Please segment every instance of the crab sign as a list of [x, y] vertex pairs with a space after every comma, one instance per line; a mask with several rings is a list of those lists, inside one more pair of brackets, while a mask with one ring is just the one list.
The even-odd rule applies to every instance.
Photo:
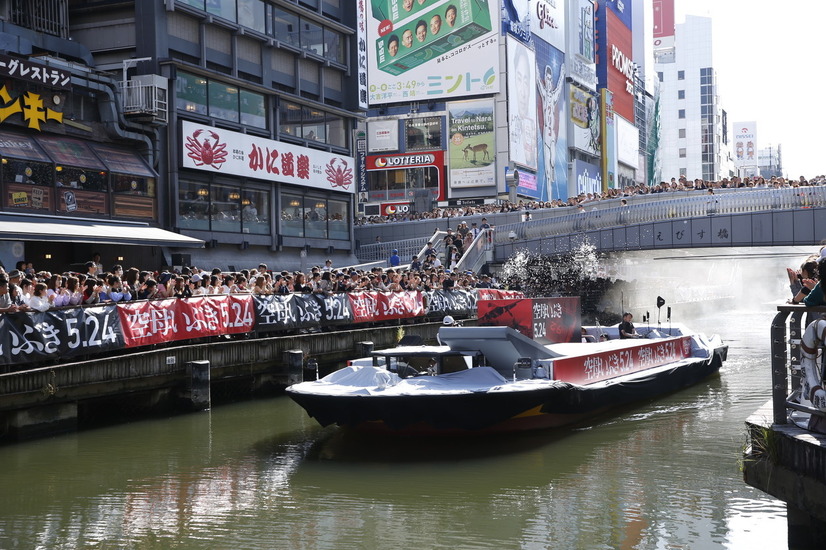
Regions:
[[[196, 166], [210, 166], [218, 170], [220, 169], [222, 164], [226, 162], [227, 152], [225, 143], [219, 143], [219, 135], [212, 131], [198, 129], [192, 135], [187, 137], [185, 146], [188, 151], [187, 156], [193, 160]], [[208, 135], [201, 142], [199, 138], [205, 131]]]
[[337, 187], [341, 187], [348, 189], [353, 182], [353, 170], [347, 166], [347, 162], [335, 157], [326, 166], [325, 172], [327, 176], [327, 180], [333, 188]]

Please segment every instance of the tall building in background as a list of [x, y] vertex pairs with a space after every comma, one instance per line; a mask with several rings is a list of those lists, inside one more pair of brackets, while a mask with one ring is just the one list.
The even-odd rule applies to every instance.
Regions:
[[[673, 56], [669, 39], [659, 53], [655, 52], [657, 77], [660, 83], [660, 121], [661, 127], [660, 150], [663, 179], [682, 176], [692, 179], [715, 180], [736, 175], [730, 166], [727, 114], [723, 109], [717, 91], [716, 74], [713, 62], [712, 20], [705, 17], [687, 16], [684, 23], [676, 25], [673, 43]], [[657, 3], [661, 9], [666, 2]]]
[[[782, 144], [777, 144], [758, 149], [758, 155], [759, 175], [765, 178], [778, 177], [783, 176], [782, 153]], [[794, 179], [795, 175], [789, 175]]]

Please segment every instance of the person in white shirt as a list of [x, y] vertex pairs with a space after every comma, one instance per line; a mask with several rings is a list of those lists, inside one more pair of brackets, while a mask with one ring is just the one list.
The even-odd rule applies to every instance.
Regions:
[[34, 287], [33, 293], [27, 305], [31, 309], [37, 311], [44, 312], [48, 310], [52, 307], [54, 299], [54, 295], [48, 296], [46, 292], [47, 288], [45, 283], [36, 283]]

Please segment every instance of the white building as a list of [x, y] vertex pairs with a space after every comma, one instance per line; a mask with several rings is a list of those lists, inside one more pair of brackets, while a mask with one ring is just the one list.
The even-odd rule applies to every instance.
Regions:
[[659, 57], [655, 67], [660, 84], [661, 118], [660, 154], [663, 179], [668, 180], [672, 177], [684, 176], [692, 180], [698, 178], [711, 181], [734, 175], [732, 168], [727, 117], [717, 93], [716, 74], [713, 63], [712, 20], [706, 17], [686, 16], [685, 22], [676, 25], [674, 55]]

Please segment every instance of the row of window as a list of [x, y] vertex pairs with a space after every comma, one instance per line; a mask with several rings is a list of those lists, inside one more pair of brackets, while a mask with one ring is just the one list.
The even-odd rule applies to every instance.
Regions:
[[[178, 227], [184, 229], [237, 233], [269, 235], [272, 230], [270, 202], [270, 191], [246, 186], [218, 183], [196, 182], [181, 180], [179, 186]], [[344, 240], [350, 240], [350, 221], [348, 201], [282, 193], [278, 233], [285, 236]]]
[[341, 64], [345, 64], [344, 38], [342, 34], [262, 0], [178, 0], [185, 4], [205, 11], [261, 33], [275, 38], [283, 43], [288, 44]]
[[[176, 81], [176, 94], [178, 109], [262, 129], [267, 129], [267, 115], [266, 100], [265, 95], [229, 85], [220, 81], [178, 70]], [[286, 101], [280, 101], [278, 110], [279, 132], [282, 136], [312, 142], [327, 144], [340, 148], [347, 148], [348, 143], [345, 119], [324, 111]]]

